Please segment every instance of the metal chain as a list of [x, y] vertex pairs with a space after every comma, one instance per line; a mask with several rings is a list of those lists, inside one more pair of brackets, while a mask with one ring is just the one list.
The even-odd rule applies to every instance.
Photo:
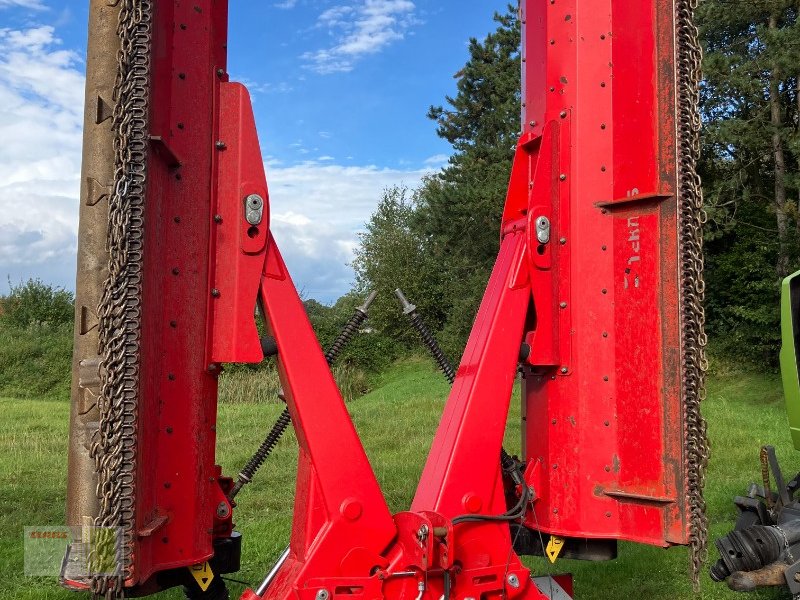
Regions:
[[[112, 123], [115, 157], [113, 191], [109, 199], [107, 250], [109, 256], [108, 273], [98, 308], [101, 393], [98, 399], [100, 422], [90, 450], [98, 478], [96, 493], [99, 500], [99, 512], [95, 520], [101, 538], [110, 532], [114, 533], [116, 570], [112, 574], [92, 575], [91, 589], [94, 596], [108, 599], [124, 597], [124, 581], [132, 576], [132, 558], [135, 551], [135, 501], [140, 344], [144, 209], [148, 140], [148, 112], [150, 77], [150, 55], [152, 24], [152, 0], [118, 0], [120, 7], [117, 31], [121, 45], [117, 57], [118, 67], [114, 90], [115, 104]], [[90, 565], [105, 562], [97, 553], [108, 551], [94, 546], [90, 555]]]
[[684, 395], [685, 459], [690, 517], [690, 559], [693, 587], [698, 591], [700, 572], [707, 555], [708, 522], [703, 494], [705, 475], [709, 454], [706, 424], [699, 407], [705, 396], [705, 375], [707, 368], [704, 304], [703, 255], [703, 226], [706, 220], [700, 179], [696, 167], [700, 154], [700, 139], [701, 121], [699, 109], [699, 89], [702, 53], [694, 17], [699, 0], [676, 0], [675, 7], [676, 47], [677, 55], [678, 141], [679, 239], [681, 270], [681, 331], [683, 346], [682, 369]]

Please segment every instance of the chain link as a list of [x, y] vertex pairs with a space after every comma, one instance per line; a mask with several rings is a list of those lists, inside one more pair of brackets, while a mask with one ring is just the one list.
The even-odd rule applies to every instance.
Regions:
[[675, 0], [677, 58], [679, 235], [681, 270], [681, 323], [683, 347], [682, 373], [683, 377], [685, 434], [685, 461], [690, 519], [690, 558], [693, 587], [698, 590], [701, 570], [707, 556], [707, 533], [708, 525], [703, 494], [705, 475], [709, 454], [706, 424], [699, 406], [705, 397], [705, 374], [707, 369], [704, 300], [705, 287], [703, 277], [703, 228], [706, 218], [700, 179], [696, 167], [700, 154], [700, 139], [701, 121], [699, 109], [699, 90], [702, 54], [694, 15], [699, 0]]
[[98, 308], [101, 391], [98, 401], [101, 420], [90, 449], [98, 479], [96, 491], [100, 507], [94, 525], [117, 532], [116, 570], [113, 575], [92, 576], [91, 589], [95, 598], [123, 598], [124, 582], [133, 575], [132, 560], [135, 549], [135, 499], [140, 346], [144, 208], [148, 139], [148, 114], [152, 20], [152, 0], [118, 0], [120, 8], [117, 31], [121, 45], [117, 58], [118, 65], [114, 91], [115, 104], [112, 123], [115, 156], [113, 193], [109, 200], [107, 251], [109, 256], [108, 273]]

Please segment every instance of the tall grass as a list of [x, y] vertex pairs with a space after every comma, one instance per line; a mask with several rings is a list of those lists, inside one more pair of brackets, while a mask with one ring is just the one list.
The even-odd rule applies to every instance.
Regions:
[[[233, 369], [224, 372], [220, 378], [219, 395], [220, 402], [226, 404], [249, 403], [274, 403], [279, 402], [278, 394], [281, 388], [279, 377], [275, 368], [270, 366], [256, 369], [244, 368]], [[335, 365], [332, 370], [335, 379], [345, 401], [350, 401], [361, 396], [369, 391], [369, 384], [367, 375], [360, 369], [347, 365]]]

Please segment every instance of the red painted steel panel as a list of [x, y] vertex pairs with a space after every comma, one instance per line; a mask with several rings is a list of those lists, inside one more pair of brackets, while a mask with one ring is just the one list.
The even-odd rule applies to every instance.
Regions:
[[[544, 307], [535, 298], [548, 295], [554, 284], [534, 280], [532, 289], [539, 324], [568, 320], [568, 327], [560, 329], [557, 369], [534, 353], [524, 382], [524, 444], [526, 458], [541, 463], [540, 497], [526, 523], [550, 533], [569, 536], [624, 539], [660, 545], [688, 542], [683, 466], [678, 297], [678, 251], [675, 185], [674, 74], [671, 1], [631, 2], [624, 0], [560, 0], [555, 4], [528, 0], [528, 11], [536, 10], [539, 19], [525, 23], [527, 51], [524, 124], [535, 137], [547, 123], [569, 125], [569, 135], [560, 139], [561, 178], [569, 184], [546, 210], [569, 212], [569, 218], [554, 221], [552, 269], [560, 295]], [[543, 192], [537, 182], [528, 201], [535, 214]], [[545, 65], [530, 60], [530, 56], [546, 56]], [[511, 196], [526, 193], [512, 186]]]
[[139, 454], [137, 480], [137, 528], [143, 533], [165, 516], [165, 523], [140, 538], [136, 555], [136, 582], [142, 583], [157, 571], [201, 562], [211, 556], [212, 529], [215, 509], [222, 496], [215, 470], [216, 372], [209, 371], [206, 314], [209, 309], [209, 237], [211, 217], [215, 98], [218, 82], [217, 69], [224, 69], [228, 3], [223, 0], [209, 0], [200, 4], [176, 0], [154, 3], [150, 128], [153, 139], [148, 165], [148, 186], [146, 199], [141, 371], [139, 410]]

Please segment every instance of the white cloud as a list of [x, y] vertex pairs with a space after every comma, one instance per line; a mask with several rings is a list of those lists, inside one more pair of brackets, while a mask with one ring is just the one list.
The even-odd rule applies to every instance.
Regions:
[[393, 42], [403, 39], [406, 32], [416, 21], [414, 16], [415, 4], [410, 0], [362, 0], [356, 3], [337, 6], [326, 10], [318, 16], [317, 26], [328, 30], [334, 41], [332, 46], [303, 54], [302, 58], [306, 60], [311, 68], [321, 74], [351, 71], [358, 60], [367, 55], [377, 53]]
[[444, 166], [448, 163], [449, 155], [443, 154], [437, 154], [427, 158], [423, 163], [433, 168], [440, 168]]
[[0, 139], [4, 140], [0, 146], [0, 277], [18, 280], [33, 275], [69, 287], [73, 287], [76, 244], [84, 81], [81, 59], [76, 53], [62, 49], [52, 27], [37, 27], [24, 30], [0, 29]]
[[274, 4], [274, 7], [281, 9], [285, 9], [286, 10], [294, 8], [297, 4], [297, 0], [284, 0]]
[[[0, 29], [0, 210], [0, 287], [8, 275], [15, 282], [32, 276], [73, 289], [77, 238], [84, 84], [82, 59], [76, 53], [64, 50], [51, 27], [40, 27], [23, 30]], [[309, 296], [330, 302], [348, 290], [354, 276], [349, 266], [357, 243], [357, 232], [363, 228], [385, 188], [402, 183], [414, 187], [433, 165], [406, 169], [338, 165], [326, 155], [317, 160], [290, 166], [270, 156], [265, 162], [269, 184], [272, 227], [296, 284]]]
[[25, 8], [33, 10], [47, 10], [46, 6], [42, 4], [41, 0], [0, 0], [0, 9], [7, 8]]
[[291, 166], [278, 165], [269, 160], [266, 165], [270, 194], [271, 228], [286, 260], [292, 277], [307, 297], [312, 297], [325, 301], [332, 301], [348, 290], [353, 280], [353, 272], [349, 266], [357, 243], [357, 234], [363, 227], [375, 208], [384, 189], [396, 185], [417, 186], [424, 175], [430, 173], [431, 169], [405, 170], [391, 169], [372, 166], [349, 166], [312, 162]]

